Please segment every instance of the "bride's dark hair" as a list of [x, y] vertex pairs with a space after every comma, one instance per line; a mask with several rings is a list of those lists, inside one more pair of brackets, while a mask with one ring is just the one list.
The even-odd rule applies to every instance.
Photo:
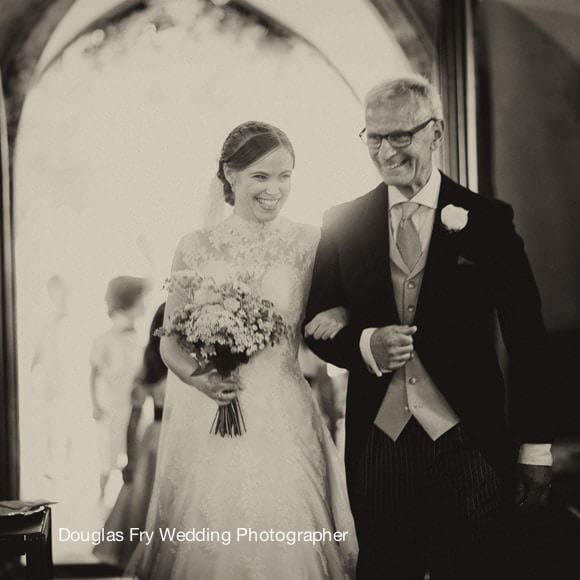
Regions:
[[235, 195], [225, 175], [225, 167], [235, 170], [243, 170], [273, 150], [281, 146], [285, 147], [291, 155], [293, 160], [295, 160], [294, 150], [290, 141], [283, 131], [269, 124], [257, 121], [248, 121], [234, 128], [227, 137], [223, 145], [218, 167], [217, 176], [222, 183], [225, 201], [230, 205], [234, 205]]

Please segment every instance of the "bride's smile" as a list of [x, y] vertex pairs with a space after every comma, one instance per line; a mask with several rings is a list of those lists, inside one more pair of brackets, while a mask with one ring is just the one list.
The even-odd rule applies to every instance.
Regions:
[[267, 211], [272, 211], [278, 209], [279, 202], [282, 198], [270, 198], [262, 196], [257, 196], [256, 200], [261, 207], [263, 209]]

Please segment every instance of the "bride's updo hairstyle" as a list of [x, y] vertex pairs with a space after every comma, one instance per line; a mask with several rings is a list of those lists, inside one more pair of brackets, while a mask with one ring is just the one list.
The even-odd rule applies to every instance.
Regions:
[[225, 168], [239, 171], [245, 169], [278, 147], [283, 146], [295, 161], [295, 154], [291, 143], [286, 134], [278, 128], [263, 122], [249, 121], [238, 126], [231, 131], [224, 142], [219, 162], [217, 176], [223, 185], [224, 197], [227, 204], [234, 205], [235, 198], [234, 192], [225, 175]]

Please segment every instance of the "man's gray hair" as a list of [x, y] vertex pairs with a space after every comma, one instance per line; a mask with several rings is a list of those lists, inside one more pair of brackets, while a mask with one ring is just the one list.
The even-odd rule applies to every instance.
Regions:
[[367, 94], [365, 100], [365, 109], [371, 108], [385, 103], [392, 99], [405, 97], [410, 101], [416, 103], [418, 110], [425, 109], [429, 115], [438, 119], [443, 119], [443, 109], [441, 99], [435, 87], [424, 77], [415, 74], [401, 77], [386, 79], [375, 85]]

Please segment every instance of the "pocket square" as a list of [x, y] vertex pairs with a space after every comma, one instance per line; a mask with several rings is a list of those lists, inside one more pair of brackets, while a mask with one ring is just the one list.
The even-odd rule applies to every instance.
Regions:
[[469, 259], [462, 256], [458, 256], [457, 261], [457, 265], [460, 266], [472, 266], [476, 265], [475, 262]]

